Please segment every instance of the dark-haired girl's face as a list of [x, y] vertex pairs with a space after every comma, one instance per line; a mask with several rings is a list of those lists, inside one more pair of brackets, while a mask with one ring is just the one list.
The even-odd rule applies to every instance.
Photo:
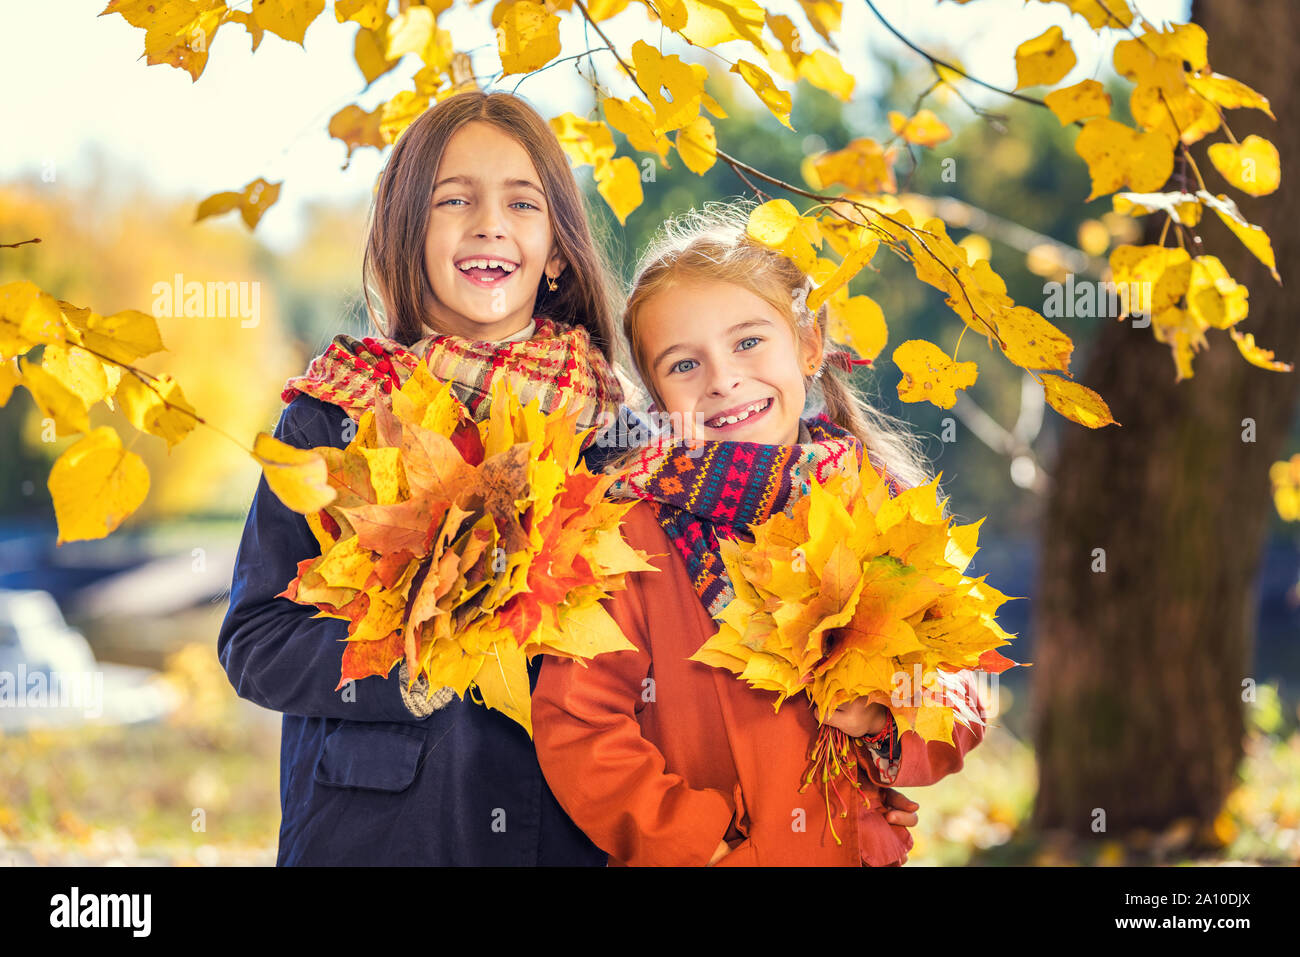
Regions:
[[526, 327], [532, 316], [542, 275], [558, 278], [566, 265], [555, 244], [543, 183], [522, 144], [490, 123], [470, 122], [449, 138], [435, 180], [425, 251], [426, 268], [436, 301], [430, 304], [430, 324], [436, 331], [478, 340], [500, 340]]

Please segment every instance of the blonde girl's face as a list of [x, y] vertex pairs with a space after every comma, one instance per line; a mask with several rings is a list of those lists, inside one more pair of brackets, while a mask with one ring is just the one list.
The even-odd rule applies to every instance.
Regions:
[[436, 301], [429, 305], [432, 326], [439, 331], [477, 340], [500, 340], [526, 327], [532, 317], [538, 288], [544, 274], [556, 279], [566, 266], [555, 244], [541, 179], [521, 143], [489, 123], [477, 121], [466, 124], [447, 141], [436, 176], [425, 248], [425, 265]]
[[638, 336], [646, 367], [665, 412], [681, 415], [687, 438], [742, 441], [766, 444], [792, 444], [797, 441], [800, 417], [806, 398], [805, 378], [816, 369], [821, 353], [820, 335], [813, 336], [816, 341], [798, 342], [788, 319], [765, 300], [744, 287], [726, 282], [693, 280], [672, 285], [645, 300], [638, 318]]

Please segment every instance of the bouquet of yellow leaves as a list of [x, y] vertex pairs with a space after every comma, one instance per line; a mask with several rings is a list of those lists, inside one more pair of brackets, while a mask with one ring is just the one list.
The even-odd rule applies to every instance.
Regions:
[[[866, 462], [863, 471], [834, 476], [824, 484], [816, 483], [788, 511], [752, 528], [754, 542], [720, 539], [720, 550], [736, 596], [719, 614], [720, 629], [691, 659], [734, 672], [753, 687], [777, 692], [776, 709], [791, 695], [806, 694], [823, 726], [810, 756], [812, 763], [804, 787], [818, 777], [831, 788], [841, 775], [859, 788], [850, 737], [824, 723], [838, 707], [861, 697], [889, 706], [900, 733], [913, 729], [924, 739], [951, 742], [954, 722], [979, 723], [981, 718], [954, 692], [961, 684], [955, 673], [967, 669], [998, 673], [1016, 664], [995, 651], [1012, 638], [994, 620], [994, 611], [1009, 598], [980, 579], [963, 574], [977, 549], [978, 523], [951, 527], [936, 499], [937, 480], [890, 497], [887, 478]], [[923, 674], [928, 688], [900, 695], [900, 688]]]
[[614, 477], [593, 474], [578, 462], [584, 437], [565, 408], [546, 416], [535, 401], [523, 407], [503, 376], [493, 385], [487, 419], [476, 424], [447, 384], [440, 384], [421, 364], [402, 386], [363, 414], [356, 435], [345, 449], [319, 447], [335, 497], [329, 505], [306, 516], [322, 555], [299, 563], [298, 575], [281, 595], [350, 623], [339, 683], [372, 675], [386, 675], [405, 657], [412, 687], [423, 673], [432, 691], [448, 685], [461, 697], [476, 686], [483, 704], [509, 715], [532, 735], [528, 660], [538, 652], [578, 659], [634, 647], [598, 601], [624, 586], [625, 573], [654, 568], [621, 537], [620, 520], [633, 503], [607, 503], [603, 495]]

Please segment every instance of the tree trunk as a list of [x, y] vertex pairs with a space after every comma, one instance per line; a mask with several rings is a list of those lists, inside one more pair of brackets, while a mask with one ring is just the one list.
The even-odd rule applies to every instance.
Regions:
[[[1122, 426], [1095, 430], [1066, 425], [1044, 518], [1040, 586], [1035, 605], [1036, 656], [1031, 707], [1040, 778], [1032, 824], [1084, 836], [1095, 833], [1096, 809], [1104, 810], [1106, 834], [1165, 828], [1184, 817], [1204, 826], [1217, 815], [1234, 783], [1244, 730], [1243, 683], [1250, 675], [1257, 600], [1254, 587], [1272, 509], [1267, 470], [1282, 455], [1300, 387], [1300, 372], [1274, 373], [1247, 364], [1225, 331], [1208, 330], [1209, 347], [1194, 359], [1194, 377], [1175, 385], [1171, 351], [1146, 330], [1113, 320], [1101, 334], [1080, 381], [1099, 391]], [[1273, 141], [1283, 157], [1282, 187], [1271, 196], [1255, 199], [1230, 191], [1198, 143], [1193, 152], [1210, 192], [1232, 194], [1246, 217], [1269, 232], [1284, 281], [1295, 284], [1300, 210], [1300, 127], [1294, 106], [1300, 79], [1300, 6], [1288, 0], [1197, 0], [1192, 17], [1208, 31], [1211, 66], [1270, 96], [1277, 124], [1255, 110], [1226, 111], [1228, 122], [1239, 141], [1253, 131]], [[1219, 256], [1233, 277], [1249, 288], [1249, 316], [1237, 327], [1285, 362], [1300, 359], [1300, 323], [1286, 292], [1208, 211], [1201, 250]], [[1105, 571], [1093, 571], [1095, 549], [1104, 549]]]

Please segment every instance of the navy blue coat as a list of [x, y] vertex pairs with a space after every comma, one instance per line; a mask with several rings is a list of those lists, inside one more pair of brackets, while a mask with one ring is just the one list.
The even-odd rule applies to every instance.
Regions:
[[[276, 597], [297, 574], [297, 562], [321, 554], [303, 516], [284, 507], [261, 476], [236, 557], [229, 607], [218, 640], [218, 655], [235, 690], [242, 697], [283, 714], [280, 783], [282, 814], [277, 865], [604, 865], [608, 858], [570, 821], [553, 796], [540, 771], [532, 741], [520, 726], [500, 713], [459, 698], [424, 719], [415, 718], [403, 704], [397, 676], [364, 678], [336, 692], [348, 622], [334, 618], [313, 618], [316, 608]], [[289, 445], [345, 447], [346, 415], [340, 408], [301, 394], [286, 407], [273, 434]]]

